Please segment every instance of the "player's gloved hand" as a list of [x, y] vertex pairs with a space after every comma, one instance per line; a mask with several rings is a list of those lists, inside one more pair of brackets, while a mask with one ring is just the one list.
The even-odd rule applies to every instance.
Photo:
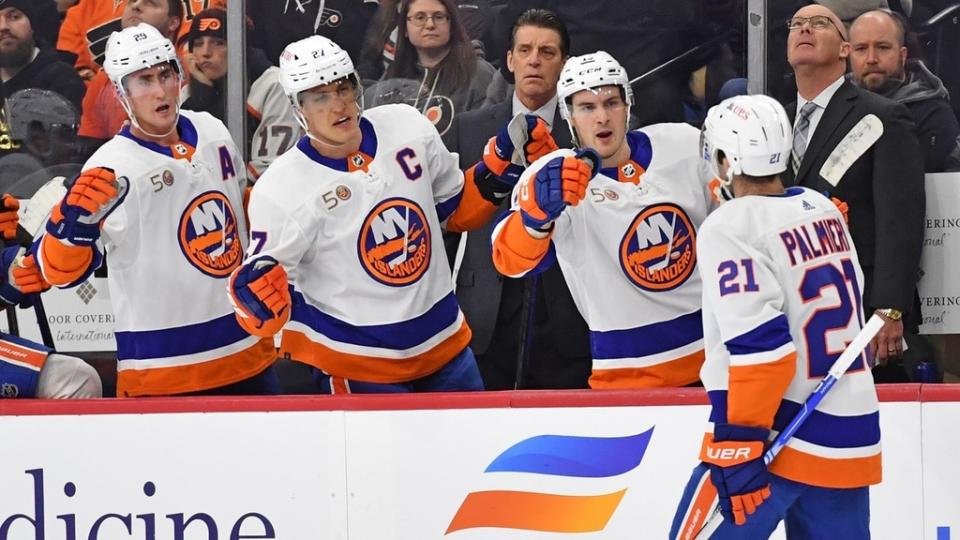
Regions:
[[237, 315], [244, 327], [256, 335], [268, 336], [276, 333], [289, 318], [291, 306], [291, 300], [286, 271], [274, 258], [266, 256], [248, 261], [234, 272], [229, 282], [229, 293]]
[[519, 195], [519, 205], [524, 225], [534, 229], [542, 230], [558, 217], [568, 205], [576, 205], [585, 197], [586, 188], [595, 171], [595, 164], [599, 164], [599, 159], [592, 150], [579, 152], [576, 157], [559, 157], [549, 160], [536, 174], [527, 177]]
[[0, 234], [7, 240], [11, 240], [16, 237], [17, 227], [19, 219], [18, 212], [19, 206], [19, 201], [9, 194], [4, 194], [0, 200]]
[[705, 435], [701, 450], [700, 459], [710, 467], [711, 479], [718, 492], [720, 510], [726, 520], [742, 525], [770, 495], [770, 480], [768, 471], [763, 459], [764, 449], [769, 430], [761, 428], [732, 424], [715, 424], [714, 433]]
[[4, 273], [4, 280], [0, 287], [0, 298], [4, 303], [26, 307], [32, 306], [35, 295], [47, 290], [51, 286], [43, 278], [32, 254], [24, 256], [26, 250], [17, 246], [11, 246], [0, 252], [0, 266]]
[[849, 208], [848, 204], [844, 201], [838, 198], [834, 197], [830, 197], [831, 203], [832, 201], [842, 215], [845, 223], [849, 224], [849, 218], [848, 216]]
[[[501, 127], [497, 135], [489, 140], [483, 154], [483, 162], [485, 167], [497, 177], [503, 183], [511, 187], [515, 185], [523, 171], [525, 167], [510, 162], [516, 148], [514, 142], [509, 133], [509, 123]], [[526, 121], [526, 131], [521, 138], [525, 141], [521, 150], [527, 163], [531, 163], [550, 152], [558, 148], [545, 121], [537, 116], [528, 114], [523, 116]]]
[[129, 186], [126, 177], [117, 178], [112, 169], [100, 167], [82, 171], [59, 205], [54, 208], [47, 224], [47, 232], [61, 241], [73, 246], [89, 246], [95, 244], [100, 235], [100, 229], [105, 218], [119, 205], [126, 193]]

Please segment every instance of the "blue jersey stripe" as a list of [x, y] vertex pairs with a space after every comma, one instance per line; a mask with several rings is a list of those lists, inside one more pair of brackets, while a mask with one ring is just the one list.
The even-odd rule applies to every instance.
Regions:
[[447, 219], [458, 207], [463, 196], [463, 189], [454, 196], [445, 201], [440, 203], [435, 206], [438, 219], [441, 223]]
[[457, 320], [460, 311], [455, 295], [451, 292], [423, 314], [409, 320], [396, 323], [360, 326], [349, 323], [323, 312], [307, 303], [300, 292], [292, 291], [293, 303], [292, 319], [303, 324], [334, 341], [355, 345], [396, 350], [405, 350], [417, 346], [434, 337]]
[[761, 352], [774, 351], [792, 340], [787, 319], [783, 314], [781, 314], [753, 329], [746, 333], [726, 341], [725, 344], [731, 355], [743, 355]]
[[703, 339], [703, 332], [701, 310], [697, 311], [666, 321], [629, 329], [605, 331], [590, 331], [592, 353], [595, 360], [644, 357], [676, 349]]
[[[862, 415], [842, 416], [829, 414], [815, 409], [793, 437], [817, 445], [832, 448], [855, 448], [874, 445], [880, 442], [879, 411]], [[708, 391], [712, 407], [710, 421], [716, 423], [727, 423], [727, 390]], [[788, 400], [782, 400], [774, 419], [773, 430], [782, 430], [799, 411], [801, 404]]]
[[227, 346], [249, 337], [248, 333], [240, 327], [234, 314], [230, 314], [205, 322], [179, 327], [157, 330], [115, 332], [118, 360], [131, 360], [173, 357], [204, 352]]

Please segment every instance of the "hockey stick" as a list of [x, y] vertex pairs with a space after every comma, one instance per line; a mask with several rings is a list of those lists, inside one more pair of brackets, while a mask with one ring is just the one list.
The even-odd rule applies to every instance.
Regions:
[[[779, 434], [765, 453], [763, 457], [764, 463], [769, 465], [833, 387], [868, 346], [873, 337], [878, 333], [884, 322], [878, 315], [874, 314], [831, 367], [826, 375], [812, 392], [798, 412], [789, 423]], [[693, 538], [697, 540], [704, 540], [709, 538], [722, 523], [724, 518], [720, 512], [718, 498], [714, 497], [710, 510], [704, 515], [709, 517]]]
[[[35, 236], [43, 227], [53, 208], [66, 194], [65, 178], [60, 175], [50, 180], [40, 187], [28, 201], [18, 224], [17, 237], [17, 244], [29, 250]], [[54, 342], [42, 299], [42, 295], [38, 293], [33, 306], [44, 346], [55, 348]], [[19, 258], [14, 264], [20, 264]]]

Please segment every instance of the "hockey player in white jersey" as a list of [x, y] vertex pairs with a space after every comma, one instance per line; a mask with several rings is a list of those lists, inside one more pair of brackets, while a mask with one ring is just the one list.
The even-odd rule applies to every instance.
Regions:
[[83, 282], [109, 253], [110, 269], [108, 280], [116, 323], [118, 366], [117, 392], [120, 397], [195, 393], [250, 394], [279, 393], [279, 384], [272, 366], [276, 354], [271, 340], [252, 337], [239, 326], [223, 290], [230, 273], [240, 265], [247, 236], [242, 204], [243, 163], [223, 123], [207, 114], [179, 110], [181, 71], [172, 44], [150, 25], [140, 24], [110, 35], [104, 67], [131, 122], [87, 160], [83, 170], [52, 215], [34, 248], [44, 277], [53, 285], [67, 287]]
[[230, 292], [242, 325], [255, 335], [270, 336], [282, 330], [281, 353], [318, 369], [318, 382], [324, 392], [394, 392], [482, 390], [482, 382], [469, 343], [471, 334], [457, 303], [442, 242], [442, 230], [460, 231], [481, 226], [496, 210], [497, 202], [486, 199], [491, 176], [460, 172], [456, 155], [447, 152], [433, 124], [407, 105], [386, 105], [363, 111], [360, 81], [346, 52], [326, 37], [314, 36], [288, 45], [280, 59], [280, 80], [307, 135], [278, 159], [256, 183], [250, 195], [251, 244], [244, 265], [233, 275]]
[[626, 71], [605, 51], [570, 58], [563, 67], [558, 88], [561, 115], [567, 122], [578, 147], [596, 150], [600, 162], [593, 168], [571, 150], [557, 150], [536, 161], [524, 173], [514, 192], [513, 210], [494, 229], [494, 263], [502, 274], [515, 278], [559, 262], [574, 299], [589, 328], [593, 361], [591, 388], [671, 387], [697, 382], [703, 354], [699, 280], [695, 250], [698, 229], [712, 203], [706, 188], [710, 177], [696, 150], [697, 130], [685, 124], [658, 124], [627, 133], [632, 94]]
[[[0, 333], [0, 398], [39, 398], [43, 399], [94, 398], [102, 397], [102, 386], [98, 373], [80, 358], [52, 352], [50, 348], [11, 334]], [[32, 254], [26, 254], [20, 246], [10, 246], [0, 251], [0, 309], [10, 306], [30, 307], [39, 295], [51, 287], [42, 277]], [[17, 231], [19, 202], [7, 193], [0, 200], [0, 237], [6, 240], [14, 239]]]
[[791, 125], [781, 105], [768, 96], [740, 96], [726, 100], [710, 110], [703, 128], [702, 152], [734, 197], [703, 222], [698, 250], [703, 287], [703, 310], [706, 359], [701, 374], [711, 402], [712, 429], [704, 438], [699, 460], [673, 521], [671, 538], [695, 538], [715, 488], [725, 520], [710, 538], [765, 539], [784, 520], [788, 538], [869, 539], [869, 486], [881, 481], [881, 457], [877, 399], [869, 366], [869, 352], [864, 352], [768, 467], [762, 458], [768, 440], [785, 427], [863, 324], [861, 297], [863, 277], [845, 219], [833, 202], [802, 186], [785, 189], [779, 177], [789, 163], [792, 144]]

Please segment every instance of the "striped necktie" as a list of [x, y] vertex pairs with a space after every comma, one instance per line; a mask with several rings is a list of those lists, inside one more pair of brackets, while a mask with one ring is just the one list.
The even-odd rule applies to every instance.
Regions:
[[802, 108], [798, 116], [794, 129], [794, 135], [791, 156], [791, 162], [794, 174], [798, 172], [804, 153], [807, 147], [810, 122], [810, 117], [817, 108], [817, 104], [813, 102], [807, 102]]

